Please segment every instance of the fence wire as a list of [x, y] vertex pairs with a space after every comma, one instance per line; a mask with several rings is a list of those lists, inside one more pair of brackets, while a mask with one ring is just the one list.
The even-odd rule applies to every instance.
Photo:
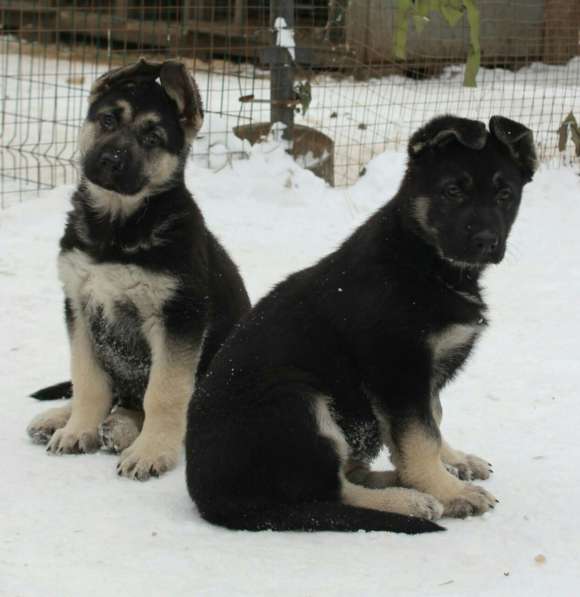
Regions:
[[[534, 131], [541, 159], [559, 165], [578, 159], [571, 141], [563, 152], [558, 149], [558, 129], [570, 111], [580, 118], [579, 0], [479, 0], [481, 64], [476, 88], [463, 87], [464, 65], [469, 49], [469, 27], [465, 18], [452, 28], [436, 13], [425, 19], [420, 33], [410, 23], [405, 60], [395, 58], [393, 46], [398, 0], [304, 0], [294, 2], [294, 39], [300, 54], [295, 71], [295, 84], [310, 89], [311, 100], [306, 110], [304, 94], [297, 92], [295, 122], [325, 134], [333, 145], [333, 181], [338, 185], [352, 184], [364, 170], [365, 164], [380, 151], [401, 149], [412, 131], [435, 114], [448, 113], [485, 120], [497, 113], [525, 122]], [[0, 0], [0, 199], [2, 207], [26, 194], [76, 180], [75, 162], [77, 133], [86, 109], [86, 96], [91, 83], [101, 72], [144, 56], [153, 59], [180, 58], [193, 70], [205, 103], [208, 118], [193, 148], [193, 158], [215, 169], [245, 154], [247, 147], [233, 132], [239, 126], [270, 122], [270, 68], [267, 50], [273, 46], [272, 17], [269, 0], [34, 0]]]

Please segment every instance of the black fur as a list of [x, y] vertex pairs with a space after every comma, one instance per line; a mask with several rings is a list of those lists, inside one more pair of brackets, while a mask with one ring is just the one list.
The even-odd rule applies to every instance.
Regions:
[[[470, 127], [485, 135], [480, 148], [466, 147], [459, 134], [440, 134], [465, 125], [465, 120], [446, 117], [432, 121], [410, 141], [408, 168], [398, 193], [335, 251], [313, 266], [290, 276], [255, 306], [218, 354], [190, 404], [186, 445], [188, 490], [204, 519], [232, 529], [261, 530], [388, 530], [411, 533], [441, 529], [432, 522], [340, 504], [340, 462], [334, 443], [319, 434], [312, 403], [318, 395], [330, 397], [334, 419], [343, 430], [353, 457], [369, 463], [377, 454], [382, 443], [376, 411], [389, 418], [394, 444], [409, 422], [419, 421], [438, 435], [431, 408], [431, 383], [435, 392], [454, 376], [471, 351], [472, 341], [435, 367], [426, 343], [429, 335], [461, 323], [483, 328], [486, 322], [479, 278], [484, 266], [498, 257], [489, 250], [473, 251], [470, 236], [491, 228], [503, 244], [518, 210], [522, 188], [529, 176], [502, 141], [487, 133], [480, 122]], [[428, 197], [427, 230], [416, 220], [416, 197]], [[445, 195], [451, 180], [459, 189], [463, 200]], [[510, 199], [497, 199], [503, 185], [510, 186]], [[500, 186], [492, 181], [497, 171], [503, 173]], [[428, 143], [437, 135], [445, 143]]]

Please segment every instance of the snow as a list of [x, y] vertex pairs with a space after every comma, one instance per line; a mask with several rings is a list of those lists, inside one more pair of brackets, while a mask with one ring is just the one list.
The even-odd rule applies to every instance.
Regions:
[[[0, 595], [57, 597], [117, 595], [276, 596], [429, 595], [575, 595], [580, 581], [580, 521], [576, 509], [580, 501], [578, 421], [579, 350], [580, 238], [580, 181], [575, 170], [542, 168], [527, 189], [506, 260], [486, 275], [492, 323], [463, 374], [444, 392], [444, 429], [452, 444], [493, 461], [495, 474], [485, 485], [502, 501], [493, 513], [467, 520], [445, 520], [446, 533], [413, 537], [383, 533], [321, 534], [231, 532], [202, 522], [185, 490], [183, 462], [171, 473], [143, 484], [115, 476], [116, 457], [110, 455], [50, 456], [26, 437], [25, 429], [30, 419], [48, 406], [25, 397], [33, 389], [68, 378], [68, 353], [55, 258], [72, 187], [63, 187], [0, 212], [0, 352], [2, 391], [0, 395], [0, 449], [3, 454], [0, 518]], [[192, 162], [186, 175], [210, 226], [238, 262], [254, 302], [285, 274], [310, 264], [329, 251], [395, 192], [404, 167], [404, 155], [388, 152], [372, 160], [365, 175], [353, 188], [333, 189], [294, 163], [279, 145], [266, 144], [252, 148], [250, 159], [226, 164], [217, 174]], [[384, 455], [376, 465], [387, 466]]]
[[296, 46], [294, 38], [294, 33], [293, 29], [288, 27], [286, 20], [282, 17], [276, 17], [274, 24], [274, 31], [276, 31], [276, 46], [287, 48], [287, 49], [293, 61], [295, 60], [295, 50]]

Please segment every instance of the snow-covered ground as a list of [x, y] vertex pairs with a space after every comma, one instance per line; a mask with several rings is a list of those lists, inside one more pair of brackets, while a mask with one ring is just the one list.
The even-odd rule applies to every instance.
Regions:
[[[500, 595], [575, 596], [580, 582], [580, 483], [579, 462], [580, 297], [580, 179], [574, 169], [542, 169], [527, 190], [505, 261], [486, 275], [492, 323], [463, 374], [444, 394], [445, 431], [452, 444], [485, 457], [494, 463], [495, 475], [485, 485], [502, 501], [492, 514], [463, 521], [445, 519], [446, 533], [414, 537], [380, 533], [335, 534], [263, 533], [232, 532], [203, 523], [186, 493], [183, 462], [171, 473], [143, 484], [115, 476], [116, 457], [105, 454], [51, 457], [26, 437], [25, 428], [30, 419], [47, 406], [25, 397], [32, 389], [67, 378], [68, 353], [55, 260], [71, 187], [65, 187], [0, 212], [0, 452], [2, 456], [0, 500], [0, 596], [78, 597], [151, 595], [176, 596]], [[373, 159], [366, 174], [353, 188], [334, 190], [294, 164], [281, 148], [260, 146], [247, 161], [237, 161], [217, 174], [192, 163], [187, 177], [212, 229], [239, 263], [254, 301], [286, 274], [307, 265], [331, 249], [395, 191], [404, 167], [404, 156], [393, 152]]]

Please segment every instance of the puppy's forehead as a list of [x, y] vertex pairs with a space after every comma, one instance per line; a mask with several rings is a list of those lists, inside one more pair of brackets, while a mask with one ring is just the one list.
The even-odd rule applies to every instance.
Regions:
[[471, 149], [463, 147], [459, 148], [455, 147], [445, 154], [445, 159], [439, 163], [438, 179], [444, 179], [453, 178], [468, 181], [475, 186], [497, 184], [501, 181], [517, 181], [522, 178], [517, 166], [509, 154], [501, 144], [489, 137], [485, 146], [479, 150]]
[[129, 122], [136, 119], [142, 114], [155, 114], [158, 122], [168, 119], [173, 120], [178, 118], [176, 107], [174, 103], [157, 83], [145, 85], [126, 85], [112, 88], [95, 99], [89, 110], [89, 118], [93, 118], [106, 109], [114, 109], [119, 111], [123, 120]]

